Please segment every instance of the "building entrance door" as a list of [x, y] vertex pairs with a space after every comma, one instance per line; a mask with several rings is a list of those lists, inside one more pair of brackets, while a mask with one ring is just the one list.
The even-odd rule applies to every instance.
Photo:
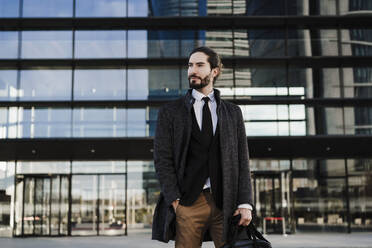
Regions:
[[284, 227], [287, 233], [290, 229], [291, 218], [290, 193], [290, 181], [291, 175], [290, 171], [256, 171], [253, 176], [254, 190], [254, 203], [257, 211], [257, 215], [259, 223], [259, 226], [265, 226], [268, 233], [283, 233]]
[[51, 176], [47, 175], [17, 175], [16, 182], [15, 221], [14, 236], [63, 236], [68, 234], [68, 201], [69, 179], [67, 175], [55, 175]]

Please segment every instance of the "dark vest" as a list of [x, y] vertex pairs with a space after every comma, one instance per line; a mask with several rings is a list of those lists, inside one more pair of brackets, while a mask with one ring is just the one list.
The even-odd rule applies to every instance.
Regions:
[[180, 200], [180, 205], [188, 206], [192, 205], [196, 200], [201, 192], [208, 177], [210, 177], [212, 192], [213, 197], [217, 207], [221, 209], [223, 204], [222, 201], [222, 171], [220, 159], [220, 149], [219, 132], [218, 123], [211, 144], [207, 144], [202, 138], [201, 131], [196, 119], [194, 110], [192, 107], [192, 131], [188, 150], [187, 159], [183, 182], [181, 184], [182, 196]]

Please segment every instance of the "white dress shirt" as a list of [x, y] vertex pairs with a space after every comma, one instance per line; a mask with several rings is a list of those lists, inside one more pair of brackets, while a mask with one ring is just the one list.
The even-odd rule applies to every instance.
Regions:
[[[202, 130], [202, 125], [203, 107], [205, 103], [202, 99], [205, 95], [194, 89], [192, 91], [192, 96], [195, 100], [194, 104], [193, 105], [195, 113], [196, 120], [199, 126], [200, 130]], [[206, 96], [210, 98], [210, 101], [208, 101], [208, 105], [211, 112], [212, 121], [213, 129], [213, 134], [215, 134], [217, 124], [218, 120], [217, 111], [216, 113], [217, 105], [216, 100], [214, 96], [214, 91], [213, 91]], [[246, 208], [251, 210], [253, 209], [251, 205], [247, 203], [248, 204], [241, 204], [237, 207], [240, 208]], [[203, 189], [212, 187], [211, 186], [210, 181], [210, 178], [208, 177], [203, 188]]]

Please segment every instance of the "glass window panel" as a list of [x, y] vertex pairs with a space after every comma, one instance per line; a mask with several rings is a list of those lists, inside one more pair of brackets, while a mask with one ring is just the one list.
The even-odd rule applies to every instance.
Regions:
[[15, 70], [0, 70], [0, 100], [3, 100], [12, 101], [16, 100], [17, 94], [17, 71]]
[[22, 48], [21, 57], [24, 58], [72, 58], [72, 31], [22, 31]]
[[371, 56], [372, 54], [372, 29], [352, 29], [348, 30], [341, 30], [342, 49], [343, 55], [354, 56]]
[[125, 161], [73, 161], [72, 164], [72, 173], [88, 173], [92, 174], [97, 173], [125, 173]]
[[288, 119], [288, 106], [286, 105], [243, 105], [239, 106], [241, 107], [243, 115], [244, 120], [284, 120]]
[[179, 53], [180, 47], [180, 32], [176, 30], [148, 30], [148, 56], [157, 58], [162, 57], [179, 57], [180, 51]]
[[17, 58], [18, 56], [18, 32], [10, 31], [0, 31], [0, 58], [4, 59]]
[[[271, 15], [277, 16], [294, 15], [298, 15], [300, 16], [305, 15], [309, 15], [309, 6], [307, 1], [299, 0], [293, 0], [289, 1], [281, 0], [271, 0], [267, 1], [253, 0], [246, 1], [242, 1], [246, 3], [247, 14], [250, 15], [262, 16]], [[234, 3], [235, 6], [238, 3]], [[315, 0], [312, 2], [319, 1]], [[240, 2], [241, 1], [235, 1]]]
[[0, 237], [12, 237], [13, 224], [11, 222], [14, 217], [12, 210], [14, 210], [13, 206], [14, 200], [14, 177], [15, 167], [14, 162], [8, 161], [0, 161], [0, 190], [1, 194], [0, 203], [0, 220], [1, 232]]
[[43, 138], [66, 137], [71, 137], [71, 109], [41, 108], [24, 108], [19, 108], [18, 117], [19, 121], [18, 126], [18, 138]]
[[234, 45], [234, 55], [238, 57], [241, 56], [250, 56], [250, 49], [248, 35], [248, 31], [244, 29], [242, 30], [235, 30], [233, 31], [234, 33], [233, 41]]
[[17, 174], [66, 174], [70, 173], [70, 162], [68, 161], [18, 161], [17, 164]]
[[126, 0], [76, 0], [76, 17], [124, 17], [126, 14]]
[[127, 190], [128, 199], [127, 203], [128, 209], [128, 225], [129, 233], [133, 228], [133, 231], [138, 230], [138, 226], [150, 226], [152, 222], [152, 212], [155, 208], [160, 192], [160, 187], [155, 171], [153, 161], [128, 161], [128, 192]]
[[293, 120], [300, 120], [305, 119], [305, 105], [289, 105], [290, 119]]
[[180, 84], [179, 82], [180, 72], [179, 68], [175, 67], [151, 67], [146, 70], [148, 74], [148, 85], [143, 87], [140, 89], [136, 88], [139, 82], [136, 83], [137, 78], [143, 80], [143, 83], [146, 83], [146, 79], [144, 74], [138, 75], [142, 70], [128, 70], [131, 75], [129, 78], [129, 86], [128, 97], [133, 99], [140, 98], [147, 98], [145, 90], [148, 89], [148, 99], [162, 99], [178, 97], [180, 92]]
[[294, 121], [290, 122], [290, 135], [306, 135], [306, 122], [304, 121]]
[[71, 100], [71, 75], [72, 74], [71, 70], [22, 70], [21, 73], [20, 87], [19, 96], [21, 100]]
[[[247, 136], [265, 136], [278, 135], [279, 131], [278, 124], [277, 122], [248, 122], [250, 123], [245, 123], [245, 127]], [[282, 126], [282, 128], [280, 131], [287, 133], [289, 132], [286, 129], [285, 131], [285, 126]]]
[[19, 0], [0, 0], [0, 18], [7, 17], [18, 17], [19, 15]]
[[143, 137], [148, 136], [147, 121], [147, 114], [146, 109], [128, 109], [128, 128], [127, 133], [128, 137]]
[[339, 40], [337, 30], [328, 29], [324, 29], [322, 30], [318, 30], [315, 35], [311, 36], [312, 41], [312, 45], [314, 48], [312, 51], [312, 55], [315, 56], [334, 56], [341, 55], [339, 53], [338, 40]]
[[[289, 28], [288, 33], [287, 46], [287, 50], [288, 56], [312, 56], [312, 42], [310, 34], [310, 30], [306, 29], [298, 29], [294, 30]], [[319, 42], [319, 40], [315, 39], [312, 40], [317, 43]], [[336, 41], [333, 45], [337, 45]]]
[[126, 109], [112, 108], [104, 108], [100, 109], [92, 108], [78, 108], [73, 110], [73, 137], [125, 137]]
[[[328, 175], [344, 174], [344, 160], [306, 160], [306, 168], [304, 170], [305, 173], [298, 173], [294, 174], [293, 183], [294, 215], [297, 218], [296, 223], [296, 229], [301, 231], [312, 230], [339, 230], [346, 231], [347, 219], [346, 182], [344, 178], [329, 178]], [[327, 170], [328, 167], [330, 171]]]
[[8, 110], [8, 133], [7, 137], [10, 138], [16, 138], [17, 136], [18, 117], [18, 107], [9, 107]]
[[76, 31], [75, 36], [76, 41], [75, 44], [76, 58], [124, 58], [126, 55], [126, 31]]
[[285, 31], [279, 29], [269, 30], [271, 29], [263, 30], [257, 30], [251, 29], [253, 30], [248, 30], [249, 50], [249, 55], [252, 57], [278, 57], [285, 56]]
[[150, 137], [154, 137], [155, 135], [155, 133], [157, 122], [159, 108], [149, 107], [149, 121], [148, 119], [149, 127], [149, 135]]
[[290, 166], [290, 161], [288, 160], [260, 159], [250, 159], [250, 167], [252, 171], [282, 171], [289, 170]]
[[372, 98], [372, 67], [356, 67], [354, 68], [342, 68], [343, 72], [344, 82], [343, 87], [344, 85], [344, 97], [367, 98]]
[[148, 51], [147, 53], [148, 46], [147, 30], [129, 30], [128, 33], [128, 57], [131, 58], [147, 58], [148, 56]]
[[74, 100], [121, 100], [125, 99], [126, 95], [126, 70], [113, 70], [75, 70], [74, 77]]
[[5, 139], [7, 137], [7, 133], [8, 115], [8, 109], [6, 108], [0, 108], [0, 139]]
[[351, 228], [356, 231], [365, 230], [370, 230], [372, 227], [372, 211], [368, 204], [372, 202], [372, 191], [370, 190], [371, 186], [372, 178], [372, 159], [348, 159], [347, 162], [348, 172], [349, 176], [348, 180], [349, 190], [350, 203], [351, 223]]
[[226, 57], [233, 56], [234, 51], [233, 50], [233, 34], [232, 30], [207, 30], [209, 31], [205, 31], [205, 44], [206, 46], [211, 48], [221, 56]]
[[72, 17], [73, 11], [73, 0], [23, 0], [23, 17]]
[[129, 69], [128, 72], [128, 100], [132, 100], [147, 99], [147, 98], [149, 94], [149, 73], [150, 73], [148, 69]]
[[[144, 17], [148, 16], [148, 2], [152, 2], [154, 1], [140, 0], [127, 0], [128, 4], [128, 16], [131, 17]], [[167, 7], [168, 9], [168, 6]]]

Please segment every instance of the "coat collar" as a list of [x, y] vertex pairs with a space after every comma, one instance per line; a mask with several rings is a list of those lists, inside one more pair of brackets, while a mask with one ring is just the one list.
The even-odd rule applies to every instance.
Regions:
[[[185, 98], [185, 105], [189, 112], [190, 112], [193, 105], [195, 101], [195, 99], [192, 95], [192, 89], [188, 89], [187, 93], [186, 94], [184, 100]], [[221, 101], [220, 95], [220, 91], [214, 88], [214, 97], [217, 103], [217, 110], [219, 109]]]

